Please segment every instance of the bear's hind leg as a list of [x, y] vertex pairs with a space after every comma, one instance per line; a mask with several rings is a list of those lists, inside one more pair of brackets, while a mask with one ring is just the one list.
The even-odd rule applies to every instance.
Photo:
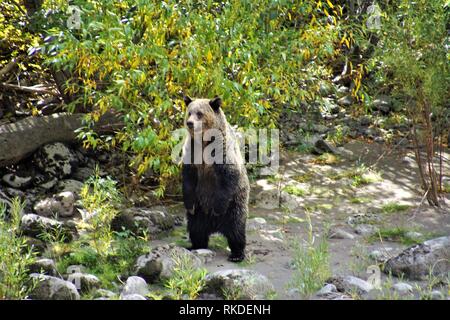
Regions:
[[227, 238], [229, 247], [230, 247], [231, 253], [228, 260], [232, 262], [239, 262], [244, 260], [245, 258], [246, 235], [245, 234], [245, 224], [240, 226], [235, 230], [227, 230], [223, 235]]
[[207, 228], [207, 224], [204, 220], [204, 216], [199, 208], [193, 215], [188, 215], [188, 227], [189, 237], [192, 245], [190, 249], [192, 250], [199, 249], [205, 249], [208, 247], [209, 237], [209, 233]]
[[191, 231], [190, 234], [190, 240], [192, 245], [190, 249], [193, 250], [200, 249], [204, 249], [208, 248], [209, 237], [207, 233], [203, 231], [202, 232], [196, 231], [195, 232]]

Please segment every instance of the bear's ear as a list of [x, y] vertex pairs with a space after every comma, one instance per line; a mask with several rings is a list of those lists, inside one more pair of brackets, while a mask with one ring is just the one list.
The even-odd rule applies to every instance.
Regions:
[[192, 100], [189, 96], [185, 95], [184, 97], [184, 101], [187, 107], [192, 101]]
[[220, 97], [216, 96], [215, 98], [209, 101], [209, 103], [213, 110], [216, 112], [218, 111], [222, 104], [222, 101]]

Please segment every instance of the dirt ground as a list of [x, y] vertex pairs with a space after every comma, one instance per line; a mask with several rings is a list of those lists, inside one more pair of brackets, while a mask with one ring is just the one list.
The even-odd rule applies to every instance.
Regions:
[[[375, 263], [369, 259], [369, 253], [375, 250], [384, 251], [388, 256], [397, 253], [411, 245], [396, 240], [392, 241], [362, 234], [356, 234], [348, 220], [360, 216], [372, 218], [371, 224], [380, 229], [392, 229], [397, 228], [408, 231], [420, 232], [426, 239], [450, 234], [450, 194], [446, 192], [443, 207], [439, 209], [432, 208], [424, 201], [417, 177], [417, 172], [412, 151], [391, 149], [383, 145], [353, 141], [343, 147], [353, 153], [352, 157], [330, 164], [315, 163], [316, 156], [294, 152], [283, 152], [276, 181], [269, 178], [252, 181], [251, 203], [249, 213], [249, 222], [262, 217], [266, 222], [248, 227], [247, 244], [248, 259], [236, 265], [227, 261], [228, 252], [223, 239], [213, 236], [210, 247], [217, 254], [205, 267], [210, 271], [234, 268], [252, 269], [268, 277], [274, 285], [277, 299], [299, 299], [298, 295], [291, 287], [294, 271], [291, 265], [295, 241], [303, 241], [308, 238], [306, 212], [310, 214], [314, 237], [319, 240], [327, 231], [338, 228], [352, 235], [354, 239], [328, 239], [332, 275], [353, 275], [368, 280], [367, 266]], [[296, 197], [301, 206], [293, 210], [287, 210], [282, 207], [275, 209], [260, 209], [254, 199], [264, 184], [274, 184], [281, 188], [294, 178], [298, 179], [306, 194]], [[379, 176], [375, 181], [359, 185], [352, 184], [352, 180], [342, 173], [351, 172], [356, 168], [369, 168]], [[188, 240], [183, 226], [178, 231], [177, 235], [160, 239], [152, 244], [180, 242], [180, 235], [187, 244]], [[444, 155], [444, 181], [450, 181], [450, 155], [448, 151]], [[176, 211], [180, 214], [184, 214], [181, 206], [176, 206]], [[382, 281], [386, 281], [386, 276], [382, 274]], [[393, 278], [394, 282], [401, 280]]]

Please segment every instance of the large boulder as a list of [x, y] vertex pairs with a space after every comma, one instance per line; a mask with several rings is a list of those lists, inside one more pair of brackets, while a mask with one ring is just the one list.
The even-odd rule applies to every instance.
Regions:
[[141, 232], [144, 232], [149, 235], [156, 235], [162, 232], [167, 231], [173, 228], [175, 224], [175, 218], [165, 210], [154, 210], [150, 208], [129, 208], [115, 217], [112, 223], [112, 229], [115, 231], [129, 230], [137, 234]]
[[35, 273], [35, 274], [39, 273], [51, 276], [55, 276], [57, 275], [57, 271], [55, 263], [52, 259], [42, 258], [40, 258], [33, 262], [29, 267], [29, 272], [31, 273]]
[[177, 258], [184, 255], [192, 262], [193, 266], [197, 268], [201, 266], [201, 259], [188, 250], [184, 248], [171, 245], [165, 245], [153, 249], [151, 253], [141, 256], [137, 259], [136, 266], [136, 274], [151, 283], [156, 281], [170, 278], [173, 273]]
[[68, 148], [65, 144], [58, 142], [54, 143], [48, 144], [39, 149], [34, 155], [34, 161], [39, 169], [47, 175], [58, 178], [62, 178], [70, 175], [75, 167], [77, 166], [78, 162], [77, 158], [74, 152]]
[[429, 240], [406, 249], [398, 255], [390, 259], [385, 263], [384, 272], [397, 276], [403, 276], [410, 279], [417, 280], [422, 280], [431, 273], [436, 276], [446, 276], [450, 271], [450, 235]]
[[42, 236], [42, 234], [49, 234], [55, 236], [64, 236], [65, 241], [73, 241], [74, 236], [77, 232], [75, 226], [61, 222], [54, 219], [44, 217], [34, 214], [25, 214], [21, 219], [21, 225], [20, 227], [24, 235], [35, 237]]
[[229, 269], [225, 270], [220, 270], [206, 276], [206, 282], [205, 289], [202, 291], [209, 293], [213, 293], [226, 299], [266, 299], [268, 295], [274, 291], [274, 287], [273, 286], [266, 276], [260, 274], [253, 270], [239, 269]]
[[29, 296], [31, 299], [40, 300], [79, 300], [80, 296], [74, 284], [68, 281], [63, 280], [58, 278], [46, 275], [38, 274], [31, 274], [30, 276], [32, 280], [36, 282], [34, 288]]

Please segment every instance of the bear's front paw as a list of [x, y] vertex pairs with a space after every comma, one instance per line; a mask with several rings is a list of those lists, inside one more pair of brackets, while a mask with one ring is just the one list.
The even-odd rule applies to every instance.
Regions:
[[240, 262], [244, 260], [245, 258], [245, 253], [241, 252], [243, 253], [230, 253], [232, 254], [228, 257], [228, 261], [233, 262]]

